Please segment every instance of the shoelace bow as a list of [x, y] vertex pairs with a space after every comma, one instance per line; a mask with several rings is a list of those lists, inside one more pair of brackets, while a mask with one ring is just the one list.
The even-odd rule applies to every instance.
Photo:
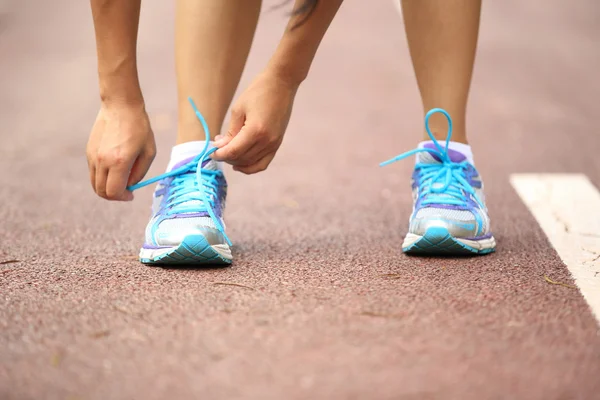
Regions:
[[[203, 128], [205, 135], [205, 145], [201, 153], [188, 163], [176, 169], [128, 187], [128, 190], [133, 191], [165, 179], [173, 177], [170, 190], [165, 205], [168, 215], [187, 212], [207, 212], [218, 230], [223, 236], [228, 244], [232, 244], [214, 210], [216, 199], [218, 195], [218, 178], [223, 172], [206, 169], [201, 167], [218, 148], [208, 149], [210, 138], [209, 128], [204, 118], [191, 98], [188, 99]], [[183, 204], [192, 201], [200, 202], [192, 206]]]
[[[479, 198], [473, 188], [466, 179], [466, 172], [469, 165], [467, 160], [460, 162], [453, 162], [448, 153], [448, 147], [452, 133], [452, 121], [450, 116], [445, 110], [438, 108], [433, 108], [425, 115], [425, 130], [437, 149], [421, 148], [408, 151], [380, 164], [382, 167], [422, 152], [428, 152], [439, 159], [441, 163], [417, 163], [415, 169], [419, 171], [421, 182], [418, 196], [422, 200], [421, 204], [442, 204], [462, 206], [467, 206], [465, 192], [471, 195], [482, 208], [484, 208], [483, 202]], [[444, 147], [442, 147], [431, 131], [429, 125], [429, 118], [436, 113], [444, 114], [448, 122], [448, 131]]]

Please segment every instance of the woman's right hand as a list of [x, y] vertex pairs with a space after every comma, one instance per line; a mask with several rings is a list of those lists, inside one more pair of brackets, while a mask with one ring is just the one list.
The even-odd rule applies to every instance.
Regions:
[[154, 137], [144, 105], [110, 105], [102, 104], [89, 137], [86, 151], [92, 187], [99, 196], [108, 200], [131, 201], [134, 194], [125, 188], [139, 182], [147, 172], [156, 154], [156, 147]]

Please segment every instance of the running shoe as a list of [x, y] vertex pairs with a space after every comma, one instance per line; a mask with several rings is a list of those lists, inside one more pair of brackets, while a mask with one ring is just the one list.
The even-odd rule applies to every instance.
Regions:
[[[452, 132], [452, 123], [450, 115], [443, 109], [435, 108], [426, 113], [425, 122], [426, 130], [431, 140], [419, 148], [412, 150], [380, 164], [384, 166], [416, 154], [417, 160], [412, 177], [412, 189], [414, 205], [409, 224], [409, 229], [402, 246], [404, 252], [408, 253], [428, 255], [453, 255], [486, 254], [494, 252], [496, 244], [490, 229], [490, 222], [483, 192], [483, 182], [475, 167], [469, 162], [464, 154], [448, 148]], [[429, 118], [436, 113], [441, 113], [447, 118], [449, 127], [445, 145], [440, 144], [432, 134], [429, 127]]]
[[223, 214], [227, 191], [226, 179], [218, 163], [209, 157], [217, 148], [209, 149], [210, 136], [206, 122], [190, 98], [192, 105], [204, 129], [206, 137], [206, 145], [200, 154], [177, 164], [168, 172], [127, 188], [133, 190], [158, 182], [153, 198], [152, 215], [145, 232], [145, 241], [139, 253], [140, 262], [147, 264], [232, 264], [231, 242], [225, 233]]

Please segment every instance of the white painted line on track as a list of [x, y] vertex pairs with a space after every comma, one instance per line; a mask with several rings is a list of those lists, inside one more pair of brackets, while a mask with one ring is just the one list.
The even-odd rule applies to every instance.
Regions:
[[568, 268], [581, 292], [600, 324], [600, 193], [584, 174], [513, 174], [510, 178], [511, 183], [537, 221], [564, 263]]

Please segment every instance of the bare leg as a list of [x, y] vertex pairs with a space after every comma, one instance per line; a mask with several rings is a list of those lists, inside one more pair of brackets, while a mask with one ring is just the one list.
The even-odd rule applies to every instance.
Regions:
[[178, 90], [178, 125], [177, 144], [197, 140], [204, 140], [204, 134], [188, 101], [188, 97], [192, 97], [207, 121], [212, 138], [219, 134], [228, 108], [239, 82], [250, 49], [260, 12], [261, 0], [177, 0], [176, 17], [176, 44], [175, 48]]
[[[402, 0], [403, 13], [409, 47], [425, 112], [432, 108], [439, 107], [449, 112], [453, 120], [453, 141], [467, 143], [466, 128], [466, 108], [475, 57], [480, 19], [481, 0]], [[447, 125], [443, 115], [435, 114], [430, 121], [430, 126], [437, 139], [446, 139]]]

